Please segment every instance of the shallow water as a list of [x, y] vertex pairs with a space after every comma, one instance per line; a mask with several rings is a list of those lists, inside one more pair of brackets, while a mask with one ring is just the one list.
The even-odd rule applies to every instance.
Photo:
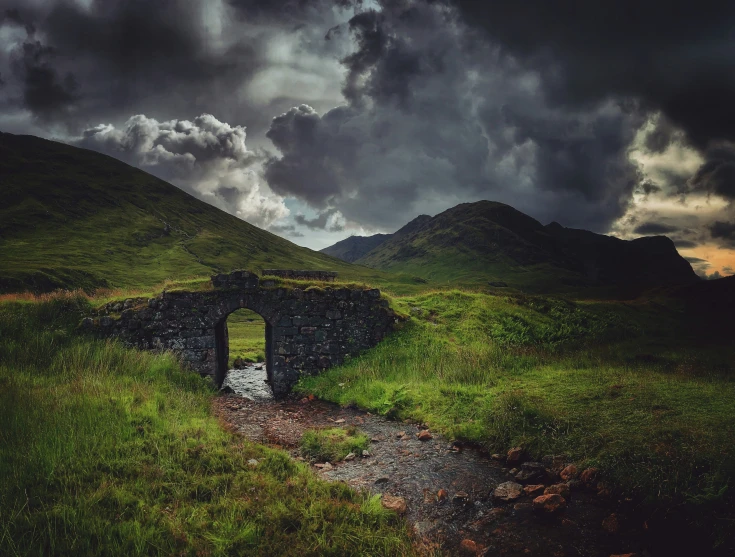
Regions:
[[228, 371], [222, 386], [223, 388], [229, 387], [238, 395], [251, 400], [262, 401], [273, 400], [273, 394], [267, 379], [265, 363], [248, 364], [244, 369], [232, 369]]

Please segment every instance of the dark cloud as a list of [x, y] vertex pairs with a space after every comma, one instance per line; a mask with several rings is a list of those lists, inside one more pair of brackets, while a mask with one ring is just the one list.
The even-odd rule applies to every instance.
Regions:
[[248, 149], [245, 142], [246, 136], [244, 127], [228, 125], [209, 114], [203, 114], [190, 121], [184, 120], [158, 121], [140, 114], [132, 117], [120, 128], [110, 125], [100, 125], [86, 130], [74, 144], [109, 154], [126, 161], [178, 186], [204, 200], [260, 226], [266, 226], [288, 214], [287, 210], [280, 199], [276, 199], [260, 187], [258, 169], [262, 156]]
[[[632, 0], [604, 0], [582, 4], [568, 0], [557, 2], [534, 0], [523, 2], [485, 2], [481, 0], [455, 0], [467, 22], [484, 30], [509, 53], [531, 64], [547, 77], [550, 102], [565, 106], [596, 102], [611, 97], [636, 97], [652, 109], [662, 111], [674, 125], [684, 129], [692, 144], [704, 147], [713, 139], [735, 139], [735, 109], [731, 100], [735, 94], [735, 59], [732, 55], [732, 29], [735, 22], [735, 3], [723, 1], [705, 1], [693, 5], [685, 3], [663, 5]], [[665, 143], [666, 138], [660, 135], [651, 147], [660, 149]]]
[[639, 181], [637, 170], [628, 159], [627, 149], [645, 117], [635, 102], [600, 101], [579, 108], [550, 106], [546, 101], [546, 83], [510, 59], [499, 56], [497, 47], [457, 21], [456, 13], [439, 3], [383, 2], [381, 11], [364, 11], [348, 21], [357, 48], [342, 60], [347, 72], [342, 93], [349, 102], [322, 115], [305, 104], [273, 119], [268, 135], [283, 156], [270, 160], [266, 174], [272, 188], [282, 195], [297, 196], [318, 209], [337, 208], [348, 220], [376, 228], [394, 229], [405, 223], [406, 214], [438, 211], [460, 201], [488, 198], [507, 202], [543, 220], [560, 220], [569, 225], [604, 230], [625, 211], [629, 197]]
[[27, 41], [11, 51], [11, 71], [22, 85], [22, 101], [25, 107], [42, 119], [51, 119], [68, 113], [78, 100], [78, 84], [74, 75], [70, 72], [62, 75], [51, 65], [56, 53], [56, 49], [44, 45], [39, 41]]
[[690, 240], [686, 240], [680, 239], [678, 240], [674, 240], [674, 243], [677, 248], [684, 249], [688, 249], [696, 247], [699, 245], [698, 243]]
[[295, 225], [290, 225], [269, 225], [268, 230], [276, 234], [280, 235], [284, 235], [292, 237], [305, 237], [301, 232], [297, 231]]
[[328, 230], [332, 232], [338, 232], [343, 230], [344, 226], [332, 217], [338, 212], [334, 209], [331, 209], [318, 214], [316, 218], [308, 219], [304, 215], [298, 214], [294, 217], [294, 221], [298, 224], [306, 227], [312, 230]]
[[654, 235], [665, 234], [677, 231], [678, 229], [677, 227], [655, 222], [647, 222], [637, 226], [634, 230], [635, 233], [645, 235]]
[[640, 184], [641, 191], [646, 195], [649, 195], [661, 192], [662, 188], [657, 185], [649, 180], [646, 180]]
[[[88, 4], [71, 0], [5, 0], [9, 7], [0, 24], [26, 30], [26, 44], [34, 45], [35, 53], [22, 57], [23, 73], [15, 78], [31, 82], [26, 101], [15, 108], [25, 108], [37, 116], [60, 117], [57, 107], [66, 108], [73, 99], [79, 102], [73, 119], [66, 113], [64, 121], [79, 129], [101, 121], [122, 122], [133, 114], [146, 113], [161, 119], [177, 118], [192, 111], [213, 110], [212, 101], [216, 99], [218, 115], [226, 121], [266, 127], [271, 117], [302, 99], [313, 89], [324, 90], [328, 81], [339, 81], [334, 61], [343, 51], [343, 43], [323, 41], [324, 31], [344, 17], [330, 9], [341, 1], [317, 0], [309, 2], [285, 0], [199, 3], [186, 0], [92, 0]], [[6, 76], [9, 60], [3, 60], [0, 47], [0, 73]], [[38, 98], [41, 91], [52, 99]]]
[[715, 221], [709, 228], [712, 238], [716, 239], [731, 247], [735, 247], [735, 222], [731, 222]]
[[700, 167], [691, 179], [689, 183], [692, 189], [706, 192], [718, 195], [726, 199], [735, 200], [735, 148], [728, 144], [719, 144], [715, 148], [709, 149], [707, 153], [709, 160]]
[[697, 264], [702, 263], [709, 263], [704, 259], [703, 259], [695, 257], [684, 257], [684, 259], [690, 263], [694, 264], [697, 263]]

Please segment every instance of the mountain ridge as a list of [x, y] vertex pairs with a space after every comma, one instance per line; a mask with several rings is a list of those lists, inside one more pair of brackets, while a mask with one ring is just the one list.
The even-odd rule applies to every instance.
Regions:
[[406, 272], [431, 280], [464, 279], [475, 283], [507, 281], [520, 287], [527, 287], [534, 281], [529, 278], [535, 272], [556, 276], [556, 280], [546, 281], [547, 286], [556, 281], [558, 287], [592, 287], [609, 285], [637, 289], [672, 284], [689, 284], [699, 281], [690, 264], [678, 254], [672, 241], [664, 236], [644, 237], [633, 240], [625, 240], [578, 229], [567, 228], [553, 222], [545, 226], [538, 221], [506, 204], [490, 201], [460, 204], [422, 222], [420, 226], [400, 235], [392, 235], [354, 262], [381, 270]]

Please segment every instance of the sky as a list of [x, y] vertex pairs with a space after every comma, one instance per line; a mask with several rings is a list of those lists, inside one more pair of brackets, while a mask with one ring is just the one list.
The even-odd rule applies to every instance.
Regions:
[[106, 153], [153, 174], [238, 217], [308, 247], [318, 250], [351, 235], [394, 231], [420, 214], [434, 215], [457, 204], [485, 199], [507, 203], [539, 220], [626, 238], [666, 234], [702, 277], [733, 275], [735, 252], [735, 2], [660, 3], [625, 0], [574, 1], [390, 0], [0, 0], [0, 131], [41, 136]]

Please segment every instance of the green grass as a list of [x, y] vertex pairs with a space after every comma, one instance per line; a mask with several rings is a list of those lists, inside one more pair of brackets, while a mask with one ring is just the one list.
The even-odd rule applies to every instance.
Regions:
[[[422, 421], [452, 437], [475, 442], [496, 453], [521, 445], [536, 459], [546, 454], [568, 453], [580, 466], [596, 466], [604, 470], [604, 477], [626, 493], [657, 504], [717, 506], [722, 509], [733, 502], [729, 488], [735, 479], [735, 454], [730, 449], [735, 443], [735, 384], [732, 367], [734, 351], [730, 345], [707, 345], [705, 328], [674, 311], [652, 303], [580, 303], [534, 297], [502, 297], [459, 291], [445, 291], [397, 300], [412, 317], [403, 327], [374, 349], [340, 367], [302, 381], [298, 389], [344, 405], [353, 404], [383, 414]], [[691, 336], [700, 328], [702, 337]]]
[[231, 370], [235, 360], [239, 358], [247, 362], [260, 362], [265, 361], [265, 323], [260, 315], [247, 309], [241, 309], [230, 314], [227, 319], [229, 343], [229, 366]]
[[382, 508], [378, 498], [354, 492], [342, 484], [318, 481], [306, 466], [290, 459], [285, 453], [249, 443], [223, 430], [210, 411], [213, 391], [198, 375], [183, 371], [173, 357], [129, 350], [116, 343], [76, 335], [75, 326], [90, 308], [87, 298], [72, 295], [49, 297], [43, 302], [0, 302], [0, 478], [0, 555], [410, 555], [414, 553], [403, 522]]
[[311, 430], [305, 432], [301, 440], [301, 451], [304, 456], [322, 462], [335, 462], [343, 460], [348, 454], [353, 453], [357, 456], [361, 456], [363, 450], [367, 450], [369, 446], [368, 436], [354, 427], [349, 428], [331, 428]]

